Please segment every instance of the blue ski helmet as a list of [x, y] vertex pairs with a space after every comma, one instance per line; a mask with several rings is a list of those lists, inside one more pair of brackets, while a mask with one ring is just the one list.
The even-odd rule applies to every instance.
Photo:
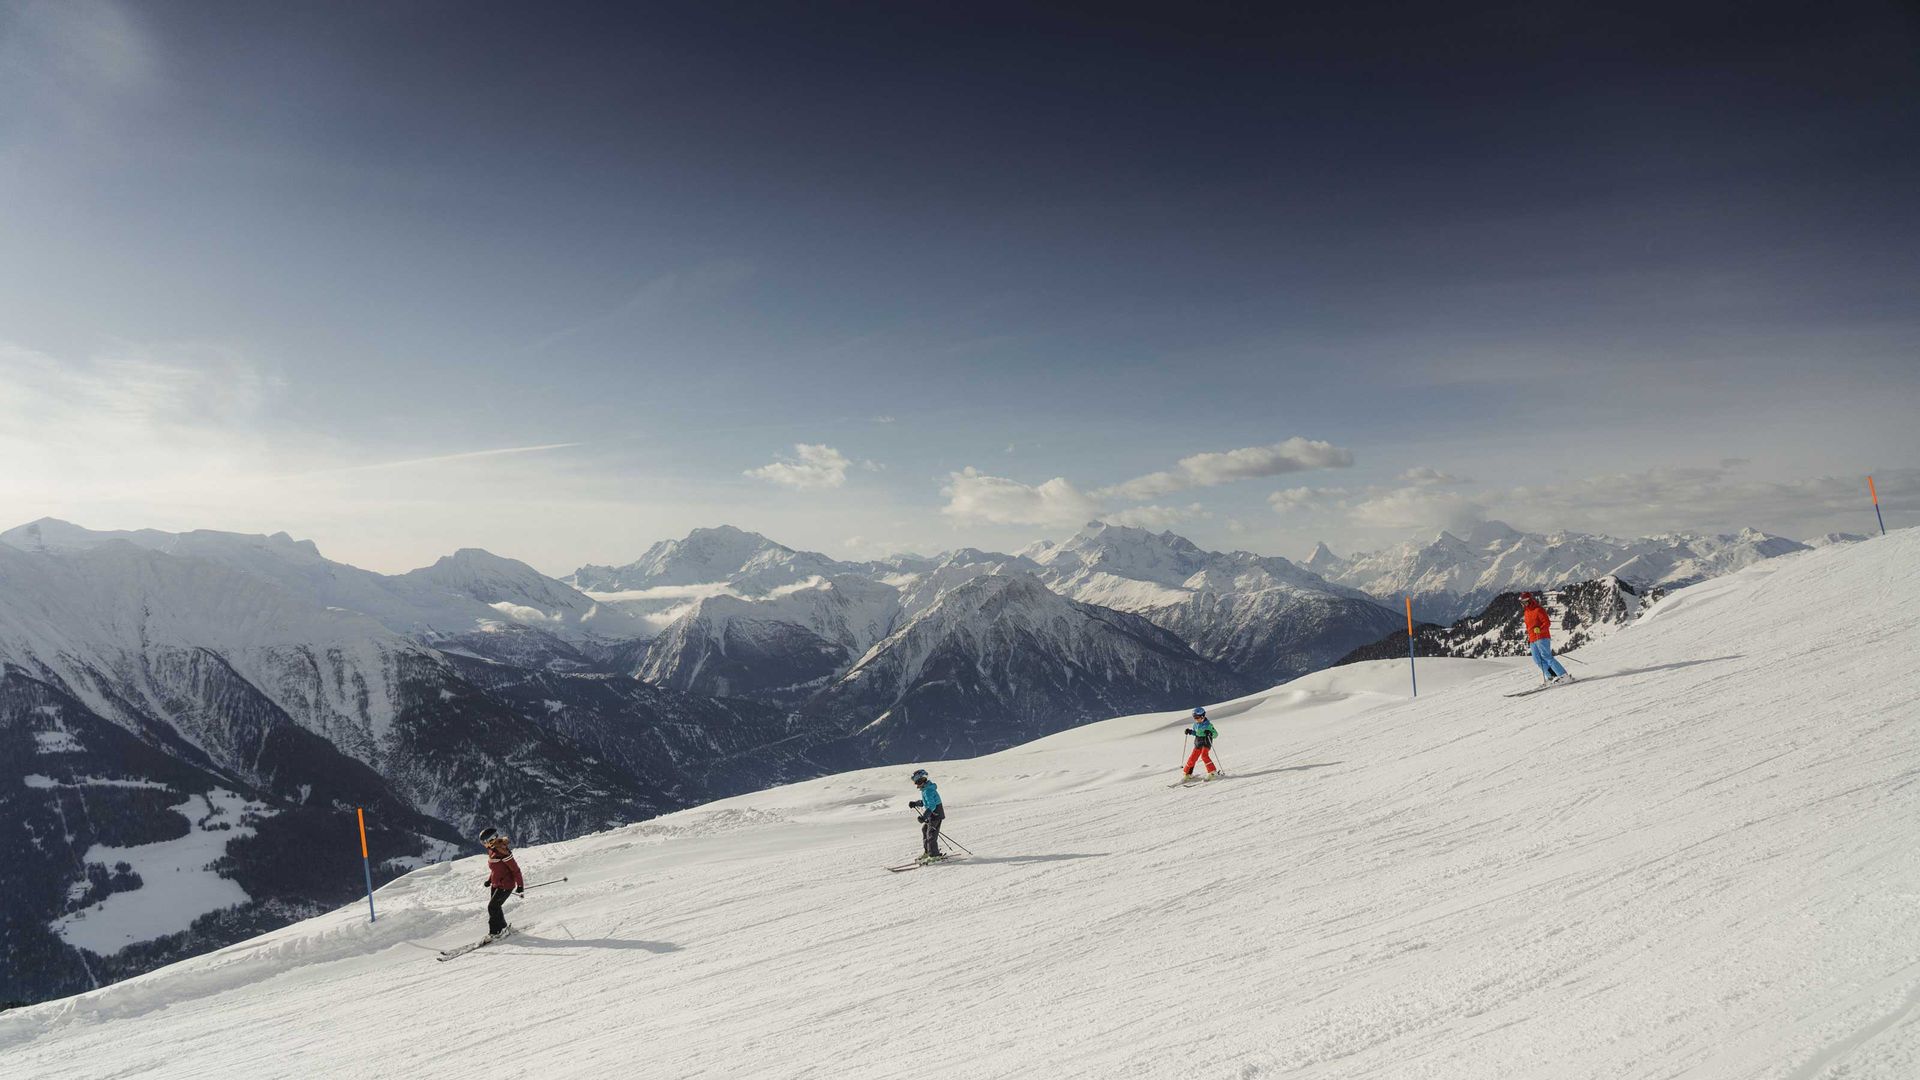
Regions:
[[918, 769], [913, 772], [910, 779], [914, 784], [921, 784], [929, 781], [928, 772], [924, 769]]
[[1204, 719], [1207, 715], [1204, 707], [1196, 707], [1192, 714], [1195, 719]]

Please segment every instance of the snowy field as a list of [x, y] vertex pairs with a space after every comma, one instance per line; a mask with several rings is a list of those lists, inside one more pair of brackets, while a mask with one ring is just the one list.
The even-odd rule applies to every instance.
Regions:
[[[215, 874], [211, 865], [223, 856], [230, 841], [254, 835], [255, 829], [241, 823], [248, 814], [269, 815], [274, 811], [233, 792], [217, 788], [205, 795], [192, 795], [171, 809], [189, 822], [190, 832], [178, 839], [124, 847], [93, 844], [82, 857], [82, 863], [110, 866], [124, 863], [143, 880], [139, 889], [112, 894], [100, 902], [55, 921], [53, 926], [66, 942], [107, 956], [131, 944], [186, 930], [202, 914], [249, 902], [249, 897], [236, 881]], [[127, 781], [88, 780], [84, 786], [129, 786]], [[39, 778], [28, 776], [29, 787]]]
[[484, 928], [481, 860], [428, 866], [380, 890], [381, 921], [368, 925], [364, 903], [87, 995], [0, 1015], [0, 1075], [25, 1078], [606, 1077], [1468, 1078], [1900, 1078], [1920, 1073], [1920, 533], [1777, 559], [1670, 596], [1638, 624], [1576, 654], [1581, 683], [1518, 699], [1500, 696], [1535, 678], [1522, 661], [1422, 661], [1420, 699], [1407, 700], [1405, 662], [1339, 668], [1215, 710], [1226, 781], [1172, 790], [1184, 716], [1122, 717], [979, 760], [929, 764], [951, 809], [949, 828], [976, 858], [895, 875], [881, 870], [917, 850], [906, 767], [830, 776], [519, 854], [530, 879], [570, 878], [508, 907], [527, 933], [443, 964], [432, 950], [474, 939]]

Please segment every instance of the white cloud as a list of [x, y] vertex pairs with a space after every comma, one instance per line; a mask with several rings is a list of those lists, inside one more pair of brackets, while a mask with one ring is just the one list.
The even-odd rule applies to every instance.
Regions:
[[509, 601], [499, 601], [488, 606], [515, 622], [530, 625], [559, 624], [564, 622], [564, 616], [557, 612], [550, 614], [538, 608], [515, 604]]
[[1197, 502], [1184, 508], [1153, 505], [1141, 506], [1106, 515], [1101, 519], [1111, 524], [1151, 529], [1168, 529], [1189, 525], [1194, 521], [1212, 518], [1213, 514], [1207, 511]]
[[272, 456], [261, 431], [264, 401], [277, 390], [277, 382], [235, 352], [213, 346], [126, 347], [83, 361], [65, 361], [18, 346], [0, 344], [0, 461], [0, 504], [34, 504], [57, 495], [61, 501], [81, 502], [134, 495], [144, 499], [196, 498], [223, 485], [238, 485], [256, 476]]
[[[1486, 502], [1495, 513], [1531, 527], [1632, 533], [1675, 529], [1732, 528], [1748, 525], [1801, 532], [1841, 526], [1857, 532], [1875, 528], [1864, 475], [1803, 477], [1772, 480], [1750, 478], [1747, 461], [1711, 466], [1662, 467], [1641, 472], [1599, 474], [1552, 485], [1517, 486], [1488, 494]], [[1882, 504], [1920, 501], [1920, 468], [1899, 468], [1876, 473]]]
[[1276, 444], [1197, 454], [1181, 459], [1174, 469], [1148, 474], [1099, 491], [1099, 496], [1132, 499], [1147, 499], [1195, 487], [1209, 487], [1243, 479], [1266, 477], [1319, 469], [1351, 467], [1355, 461], [1353, 452], [1324, 441], [1310, 440], [1297, 436]]
[[410, 468], [505, 456], [538, 453], [575, 448], [587, 445], [579, 442], [570, 442], [475, 450], [344, 467], [326, 471], [347, 472]]
[[1275, 492], [1268, 496], [1268, 501], [1275, 511], [1283, 513], [1293, 511], [1326, 509], [1342, 505], [1348, 496], [1347, 490], [1342, 488], [1326, 488], [1296, 487]]
[[1416, 466], [1403, 473], [1400, 479], [1407, 484], [1422, 486], [1455, 485], [1469, 483], [1470, 480], [1447, 473], [1429, 466]]
[[1371, 493], [1347, 506], [1350, 519], [1356, 524], [1364, 526], [1411, 529], [1439, 528], [1460, 531], [1468, 529], [1486, 518], [1486, 508], [1468, 495], [1454, 491], [1439, 490], [1430, 486], [1410, 486]]
[[[779, 460], [762, 467], [746, 470], [744, 474], [798, 490], [817, 490], [844, 486], [848, 469], [853, 463], [836, 449], [822, 444], [795, 444], [795, 457], [788, 460]], [[868, 461], [867, 468], [878, 468]]]
[[941, 491], [949, 500], [941, 513], [962, 521], [1012, 525], [1073, 526], [1101, 517], [1103, 511], [1096, 501], [1063, 478], [1057, 477], [1038, 485], [1029, 485], [1015, 480], [987, 475], [971, 466], [950, 475]]
[[[1729, 459], [1716, 465], [1663, 467], [1639, 472], [1598, 474], [1551, 484], [1472, 490], [1465, 480], [1426, 466], [1409, 469], [1399, 477], [1400, 483], [1357, 490], [1301, 487], [1274, 492], [1267, 501], [1280, 514], [1323, 512], [1349, 527], [1374, 530], [1465, 530], [1491, 517], [1534, 531], [1569, 530], [1634, 536], [1676, 530], [1723, 531], [1752, 526], [1801, 537], [1836, 528], [1859, 532], [1875, 529], [1863, 476], [1828, 476], [1765, 480], [1751, 478], [1751, 462]], [[1878, 473], [1883, 507], [1896, 514], [1912, 514], [1920, 500], [1920, 469], [1902, 468]]]

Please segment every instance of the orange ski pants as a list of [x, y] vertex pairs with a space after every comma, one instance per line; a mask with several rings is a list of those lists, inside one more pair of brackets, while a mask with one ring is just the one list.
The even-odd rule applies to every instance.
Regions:
[[1208, 772], [1210, 773], [1218, 771], [1212, 759], [1209, 746], [1196, 745], [1190, 754], [1185, 764], [1184, 772], [1190, 775], [1194, 770], [1196, 761], [1204, 761]]

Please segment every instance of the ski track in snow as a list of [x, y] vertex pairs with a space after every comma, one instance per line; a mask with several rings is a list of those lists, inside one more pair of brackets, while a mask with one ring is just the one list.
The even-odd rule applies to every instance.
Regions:
[[1172, 791], [1184, 715], [1121, 717], [981, 759], [929, 764], [950, 807], [949, 830], [976, 856], [902, 875], [883, 871], [918, 849], [904, 764], [782, 787], [518, 855], [531, 881], [570, 877], [509, 906], [532, 930], [442, 965], [432, 951], [474, 939], [485, 925], [479, 858], [422, 868], [379, 891], [380, 921], [369, 926], [363, 903], [91, 993], [0, 1015], [0, 1070], [10, 1077], [795, 1077], [1291, 1077], [1849, 1080], [1920, 1076], [1920, 681], [1920, 531], [1775, 560], [1672, 595], [1642, 621], [1581, 652], [1580, 683], [1514, 701], [1500, 694], [1534, 677], [1529, 660], [1422, 660], [1418, 701], [1407, 700], [1402, 662], [1338, 668], [1214, 709], [1228, 782]]

